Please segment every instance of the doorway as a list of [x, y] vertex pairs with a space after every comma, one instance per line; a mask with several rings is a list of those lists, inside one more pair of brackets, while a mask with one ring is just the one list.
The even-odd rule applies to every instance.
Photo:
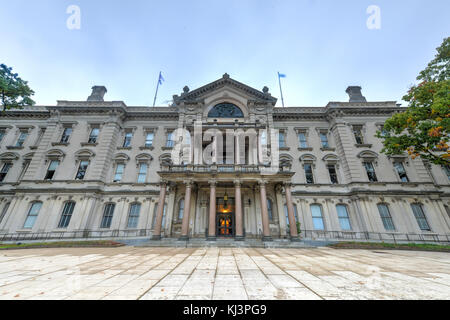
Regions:
[[216, 199], [216, 233], [218, 237], [234, 237], [235, 232], [234, 209], [235, 209], [234, 198], [229, 198], [227, 196]]

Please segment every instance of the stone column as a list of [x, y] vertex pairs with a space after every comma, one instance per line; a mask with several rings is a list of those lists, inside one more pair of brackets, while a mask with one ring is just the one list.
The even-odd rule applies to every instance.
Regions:
[[235, 233], [235, 240], [239, 241], [244, 240], [243, 229], [243, 221], [242, 208], [241, 189], [241, 185], [240, 181], [237, 180], [233, 183], [235, 183], [235, 220], [236, 218], [235, 225], [236, 230]]
[[157, 215], [156, 220], [156, 224], [153, 231], [152, 240], [160, 240], [161, 238], [161, 231], [163, 215], [165, 202], [166, 189], [167, 183], [164, 181], [160, 183], [160, 193], [159, 197]]
[[291, 241], [299, 241], [297, 226], [295, 218], [294, 208], [293, 206], [291, 192], [291, 187], [290, 183], [285, 183], [286, 203], [287, 207], [289, 224], [290, 228], [290, 235]]
[[186, 186], [185, 194], [184, 209], [182, 223], [181, 237], [177, 240], [184, 241], [188, 240], [189, 236], [188, 237], [189, 229], [189, 220], [191, 200], [191, 196], [192, 182], [185, 182]]
[[212, 241], [216, 240], [216, 180], [215, 182], [214, 180], [209, 182], [210, 186], [210, 192], [209, 213], [209, 219], [208, 236], [208, 240]]
[[263, 235], [262, 240], [265, 241], [272, 241], [272, 239], [270, 235], [270, 230], [268, 213], [267, 202], [265, 181], [260, 181], [259, 184], [260, 189], [261, 205], [261, 212], [263, 228]]

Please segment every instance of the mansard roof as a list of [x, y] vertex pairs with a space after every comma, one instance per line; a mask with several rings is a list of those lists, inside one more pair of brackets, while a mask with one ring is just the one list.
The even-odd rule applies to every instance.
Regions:
[[187, 86], [184, 87], [183, 92], [181, 96], [175, 95], [173, 97], [174, 103], [178, 104], [181, 102], [196, 102], [206, 95], [216, 90], [226, 86], [229, 86], [240, 91], [258, 101], [263, 102], [268, 102], [275, 105], [277, 101], [277, 98], [272, 97], [268, 91], [269, 89], [265, 87], [260, 91], [244, 84], [233, 79], [226, 73], [221, 78], [217, 80], [192, 91], [191, 92]]

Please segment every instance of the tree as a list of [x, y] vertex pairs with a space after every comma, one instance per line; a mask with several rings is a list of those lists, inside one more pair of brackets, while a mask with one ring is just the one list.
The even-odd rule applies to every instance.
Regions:
[[34, 90], [30, 89], [26, 81], [22, 80], [17, 73], [12, 73], [12, 68], [8, 67], [4, 64], [0, 64], [0, 102], [2, 111], [13, 108], [21, 108], [25, 106], [30, 106], [36, 104], [30, 97], [34, 94]]
[[383, 147], [382, 152], [388, 155], [400, 154], [407, 152], [412, 159], [420, 157], [438, 165], [450, 165], [449, 137], [450, 133], [450, 37], [444, 39], [443, 43], [438, 47], [436, 56], [420, 74], [416, 79], [421, 82], [411, 87], [403, 99], [409, 103], [407, 109], [403, 112], [395, 114], [385, 122], [383, 130], [377, 132], [376, 137], [383, 139]]

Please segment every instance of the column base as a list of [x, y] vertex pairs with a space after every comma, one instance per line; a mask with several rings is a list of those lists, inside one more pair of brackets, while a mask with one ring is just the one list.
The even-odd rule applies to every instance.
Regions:
[[244, 241], [245, 239], [245, 237], [243, 236], [235, 236], [234, 240], [237, 241]]
[[187, 236], [182, 236], [176, 240], [181, 241], [188, 241], [189, 239], [189, 237]]
[[272, 237], [268, 236], [263, 236], [262, 239], [263, 242], [268, 242], [273, 241]]
[[216, 237], [214, 236], [209, 236], [205, 239], [208, 241], [216, 241]]
[[300, 238], [296, 237], [291, 237], [290, 240], [292, 242], [300, 242], [301, 241]]
[[161, 235], [153, 235], [151, 238], [151, 240], [161, 240]]

